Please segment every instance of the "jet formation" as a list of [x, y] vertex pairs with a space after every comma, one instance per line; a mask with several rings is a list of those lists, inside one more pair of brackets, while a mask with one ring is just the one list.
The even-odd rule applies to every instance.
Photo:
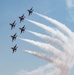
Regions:
[[18, 48], [17, 45], [17, 44], [13, 47], [10, 48], [14, 51], [12, 53], [16, 52], [17, 48]]
[[[11, 25], [11, 30], [16, 27], [16, 23], [17, 24], [15, 20], [13, 23], [9, 23], [10, 27]], [[25, 29], [26, 29], [25, 24], [24, 26], [19, 28], [20, 30], [20, 34], [24, 33]], [[20, 21], [20, 23], [23, 22], [25, 17], [24, 14], [18, 17]], [[17, 36], [18, 36], [16, 32], [14, 35], [11, 35], [12, 41], [12, 43], [15, 39], [16, 41]], [[28, 16], [32, 15], [33, 11], [34, 11], [33, 8], [34, 7], [30, 8], [31, 9], [27, 10], [29, 15]], [[17, 48], [18, 48], [17, 45], [17, 44], [13, 47], [10, 48], [14, 51], [12, 53], [16, 52]]]

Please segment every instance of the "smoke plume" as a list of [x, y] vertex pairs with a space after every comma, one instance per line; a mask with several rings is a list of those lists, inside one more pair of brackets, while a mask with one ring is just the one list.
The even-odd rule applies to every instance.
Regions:
[[[38, 47], [46, 51], [51, 52], [57, 57], [49, 56], [46, 54], [41, 53], [37, 52], [34, 52], [30, 50], [22, 50], [25, 52], [33, 55], [37, 57], [42, 58], [52, 63], [56, 67], [55, 70], [50, 73], [49, 74], [50, 75], [68, 75], [68, 74], [73, 66], [74, 64], [74, 46], [73, 48], [74, 44], [74, 32], [71, 31], [66, 25], [61, 23], [54, 19], [48, 17], [44, 15], [34, 12], [35, 15], [36, 13], [36, 15], [41, 17], [45, 19], [46, 20], [47, 20], [58, 27], [57, 29], [54, 29], [49, 26], [47, 26], [43, 24], [36, 21], [25, 19], [29, 22], [32, 23], [37, 26], [38, 26], [46, 31], [50, 32], [48, 33], [51, 35], [47, 36], [49, 35], [39, 33], [32, 31], [27, 30], [28, 32], [44, 40], [48, 42], [48, 43], [41, 42], [28, 39], [20, 38], [19, 39], [29, 43]], [[60, 46], [56, 48], [55, 45]], [[54, 39], [53, 36], [49, 36], [52, 35], [54, 35]], [[59, 47], [62, 49], [61, 51], [59, 48]], [[45, 74], [45, 75], [49, 75], [47, 74]], [[62, 30], [59, 30], [60, 29]]]

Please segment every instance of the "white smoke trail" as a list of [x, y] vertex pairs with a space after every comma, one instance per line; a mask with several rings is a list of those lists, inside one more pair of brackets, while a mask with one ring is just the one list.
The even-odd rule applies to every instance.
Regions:
[[54, 29], [45, 25], [35, 21], [26, 19], [28, 21], [42, 28], [52, 34], [60, 39], [64, 42], [68, 42], [68, 37], [63, 34], [63, 33], [58, 30], [54, 30]]
[[[50, 31], [50, 27], [46, 26], [45, 25], [35, 21], [30, 20], [26, 20], [28, 21], [38, 26], [39, 26], [49, 32], [51, 32], [51, 35], [52, 34], [57, 37], [64, 42], [64, 49], [66, 52], [67, 53], [68, 52], [69, 54], [70, 50], [70, 49], [67, 48], [68, 46], [65, 46], [68, 44], [69, 46], [70, 41], [72, 40], [70, 38], [66, 36], [58, 30], [55, 30], [51, 28], [51, 29]], [[73, 39], [72, 38], [73, 41], [74, 41], [74, 40], [73, 40], [74, 38]], [[74, 37], [74, 36], [73, 36], [71, 37]], [[53, 34], [52, 32], [53, 31]]]
[[44, 29], [45, 30], [50, 32], [51, 33], [56, 35], [56, 31], [50, 27], [47, 26], [41, 23], [31, 20], [25, 19], [28, 21]]
[[[56, 29], [50, 28], [52, 27], [45, 26], [45, 25], [38, 22], [32, 20], [28, 20], [28, 19], [26, 20], [42, 28], [55, 36], [56, 36], [55, 39], [52, 38], [46, 35], [42, 35], [42, 34], [36, 32], [30, 31], [29, 32], [45, 40], [49, 40], [49, 42], [51, 42], [55, 44], [57, 44], [56, 39], [58, 40], [58, 44], [62, 45], [61, 47], [65, 48], [64, 49], [64, 51], [59, 50], [59, 49], [54, 47], [54, 44], [53, 46], [49, 44], [45, 43], [32, 40], [27, 39], [19, 38], [20, 39], [27, 42], [39, 47], [40, 48], [46, 51], [49, 51], [53, 53], [58, 57], [54, 58], [56, 57], [51, 57], [45, 54], [34, 52], [25, 50], [25, 52], [29, 53], [30, 54], [34, 55], [38, 57], [43, 58], [49, 61], [55, 65], [58, 69], [59, 70], [54, 70], [56, 71], [51, 74], [49, 72], [49, 75], [55, 75], [53, 74], [58, 75], [67, 75], [71, 68], [73, 67], [74, 63], [74, 46], [73, 48], [74, 44], [74, 33], [67, 27], [63, 24], [51, 18], [47, 18], [49, 17], [33, 12], [36, 14], [46, 19], [47, 20], [48, 20], [64, 31], [67, 35], [68, 33], [68, 36], [67, 36], [63, 33], [60, 31]], [[61, 44], [59, 43], [62, 42], [63, 44], [64, 45]]]
[[35, 35], [48, 42], [52, 43], [61, 47], [63, 47], [63, 44], [59, 39], [53, 38], [49, 36], [45, 35], [35, 32], [27, 30], [29, 32]]
[[53, 46], [49, 44], [44, 43], [32, 40], [27, 39], [19, 38], [20, 39], [27, 42], [39, 47], [40, 48], [46, 51], [54, 53], [57, 57], [58, 55], [58, 58], [62, 59], [66, 58], [65, 54], [59, 50], [57, 49]]
[[45, 54], [39, 53], [34, 51], [26, 50], [21, 50], [23, 51], [36, 56], [40, 58], [46, 59], [47, 60], [51, 62], [52, 62], [52, 58], [48, 56]]
[[[71, 47], [70, 44], [68, 44], [67, 45], [61, 42], [61, 41], [55, 38], [52, 38], [52, 37], [35, 32], [32, 31], [27, 31], [47, 41], [47, 42], [50, 42], [61, 47], [62, 48], [66, 51], [66, 53], [72, 53], [72, 51], [71, 50], [68, 50], [71, 49]], [[63, 60], [65, 59], [66, 60], [65, 56], [64, 58], [62, 56]], [[63, 53], [63, 55], [65, 54]], [[69, 47], [70, 47], [70, 48]], [[69, 49], [68, 48], [69, 48]], [[65, 62], [66, 62], [66, 61]]]
[[[55, 65], [56, 67], [63, 71], [62, 75], [66, 75], [68, 72], [68, 68], [65, 63], [55, 58], [49, 56], [45, 54], [36, 52], [34, 51], [27, 50], [23, 50], [24, 52], [37, 56], [37, 57], [45, 59], [49, 61]], [[64, 71], [64, 69], [65, 69], [65, 70]]]
[[71, 38], [73, 34], [71, 30], [63, 24], [59, 22], [58, 21], [53, 19], [41, 14], [34, 12], [35, 14], [49, 21], [55, 25], [57, 26], [64, 31], [65, 31]]

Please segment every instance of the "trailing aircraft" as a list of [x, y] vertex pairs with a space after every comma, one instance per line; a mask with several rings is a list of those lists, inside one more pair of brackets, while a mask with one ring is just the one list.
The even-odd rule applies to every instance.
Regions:
[[12, 43], [15, 39], [16, 40], [17, 35], [16, 34], [18, 33], [13, 34], [15, 35], [11, 35], [12, 41]]
[[18, 48], [17, 45], [17, 44], [13, 47], [10, 48], [13, 50], [13, 53], [16, 52], [17, 48]]
[[21, 35], [23, 31], [23, 34], [26, 28], [25, 27], [25, 24], [23, 27], [19, 28], [21, 31]]

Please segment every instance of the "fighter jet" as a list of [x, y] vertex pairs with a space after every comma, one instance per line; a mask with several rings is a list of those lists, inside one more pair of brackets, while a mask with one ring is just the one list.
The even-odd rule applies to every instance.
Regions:
[[19, 17], [20, 20], [20, 24], [24, 19], [25, 18], [24, 14], [23, 15]]
[[15, 50], [15, 53], [18, 47], [17, 48], [17, 44], [13, 47], [10, 48], [13, 50], [13, 54]]
[[14, 27], [15, 29], [16, 23], [16, 21], [12, 22], [14, 23], [10, 23], [11, 27], [11, 31]]
[[25, 27], [25, 24], [22, 28], [18, 28], [21, 30], [21, 35], [23, 31], [23, 34], [26, 28]]
[[27, 10], [29, 13], [29, 17], [31, 13], [32, 16], [33, 10], [33, 6], [31, 9]]
[[16, 34], [18, 33], [15, 33], [15, 34], [11, 36], [12, 40], [12, 43], [15, 39], [16, 40], [17, 35]]

